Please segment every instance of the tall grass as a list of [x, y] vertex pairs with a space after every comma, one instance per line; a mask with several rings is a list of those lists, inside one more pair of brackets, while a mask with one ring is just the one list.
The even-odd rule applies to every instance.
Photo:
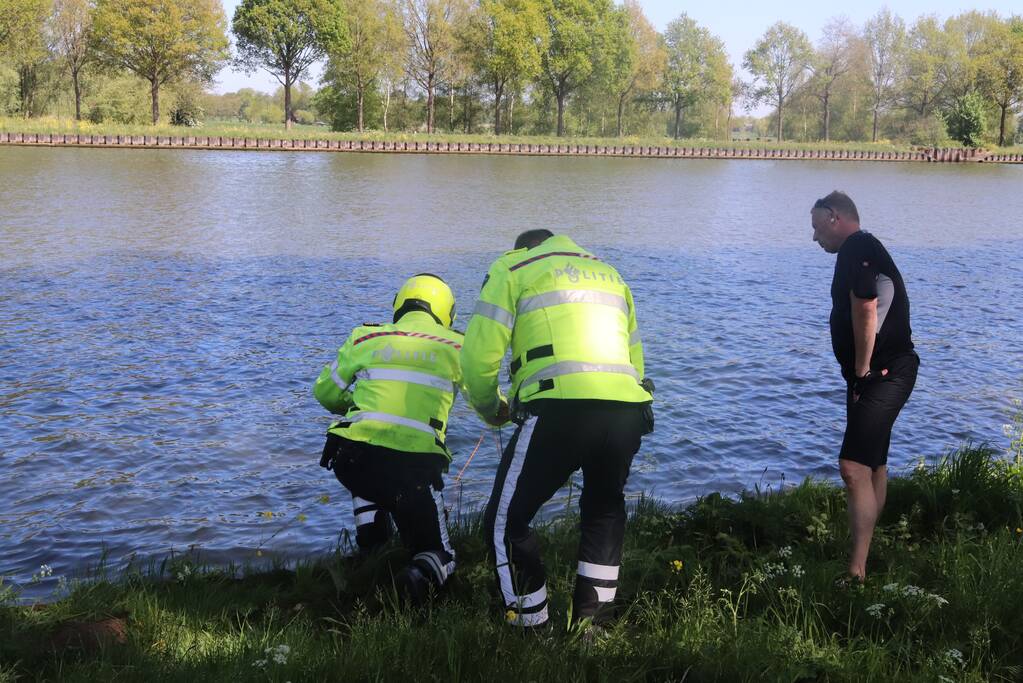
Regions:
[[[620, 681], [655, 680], [1014, 681], [1023, 677], [1023, 518], [1023, 468], [982, 447], [968, 447], [891, 482], [888, 507], [877, 533], [864, 586], [842, 582], [848, 538], [843, 492], [832, 484], [809, 481], [778, 494], [749, 493], [735, 500], [712, 494], [681, 510], [643, 499], [633, 509], [627, 531], [617, 621], [595, 640], [568, 624], [578, 520], [569, 516], [541, 528], [552, 599], [552, 628], [526, 633], [503, 624], [477, 516], [463, 516], [452, 534], [460, 569], [444, 593], [420, 612], [400, 607], [389, 578], [408, 558], [395, 546], [361, 560], [341, 554], [290, 569], [253, 573], [196, 566], [187, 555], [163, 564], [81, 584], [42, 609], [9, 603], [0, 609], [0, 680], [163, 680], [176, 681], [425, 680]], [[62, 627], [109, 617], [121, 617], [127, 626], [127, 643], [77, 647], [58, 642]]]

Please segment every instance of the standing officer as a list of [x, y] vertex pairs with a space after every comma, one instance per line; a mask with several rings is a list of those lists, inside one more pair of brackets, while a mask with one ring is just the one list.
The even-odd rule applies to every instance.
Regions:
[[848, 570], [850, 576], [862, 580], [866, 574], [866, 562], [874, 529], [886, 499], [887, 463], [892, 426], [915, 386], [919, 361], [911, 337], [909, 302], [903, 279], [888, 252], [876, 237], [860, 229], [858, 212], [852, 200], [843, 192], [835, 191], [814, 203], [811, 213], [814, 240], [828, 253], [838, 253], [831, 290], [832, 302], [830, 325], [833, 348], [847, 384], [847, 425], [840, 454], [840, 472], [847, 489], [849, 519], [852, 541]]
[[536, 627], [548, 620], [546, 577], [536, 538], [529, 526], [537, 511], [581, 467], [584, 481], [580, 500], [581, 538], [573, 603], [573, 619], [604, 619], [617, 591], [626, 516], [623, 489], [642, 435], [652, 430], [652, 383], [641, 385], [644, 370], [642, 349], [631, 292], [616, 270], [563, 236], [533, 229], [520, 235], [513, 249], [491, 265], [466, 334], [461, 358], [469, 402], [488, 423], [499, 425], [507, 421], [510, 407], [498, 388], [498, 370], [507, 349], [511, 346], [511, 414], [518, 427], [503, 454], [484, 519], [485, 533], [494, 553], [498, 583], [511, 624]]
[[458, 354], [464, 337], [450, 328], [456, 315], [453, 293], [441, 278], [424, 272], [407, 280], [393, 300], [393, 324], [357, 326], [337, 353], [337, 360], [324, 368], [314, 386], [314, 395], [326, 409], [341, 416], [330, 426], [320, 465], [329, 469], [352, 494], [358, 546], [365, 551], [383, 544], [390, 536], [392, 514], [400, 537], [413, 554], [411, 563], [395, 579], [401, 593], [416, 604], [424, 600], [431, 588], [441, 587], [455, 569], [455, 555], [448, 538], [442, 476], [452, 460], [445, 444], [448, 417], [461, 377]]

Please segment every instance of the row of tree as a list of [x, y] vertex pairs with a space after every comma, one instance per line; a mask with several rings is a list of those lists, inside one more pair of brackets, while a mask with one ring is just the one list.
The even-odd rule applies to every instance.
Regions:
[[[774, 134], [779, 139], [920, 139], [949, 132], [974, 145], [989, 121], [997, 121], [999, 145], [1011, 135], [1013, 118], [1023, 101], [1023, 17], [1003, 18], [994, 13], [967, 12], [943, 21], [924, 15], [910, 26], [886, 9], [859, 27], [844, 19], [832, 20], [815, 45], [799, 28], [783, 23], [772, 25], [742, 59], [751, 81], [737, 79], [721, 40], [684, 13], [658, 33], [635, 0], [617, 6], [612, 0], [242, 0], [229, 25], [235, 44], [233, 63], [251, 72], [261, 68], [276, 77], [283, 89], [283, 119], [288, 126], [298, 118], [292, 91], [315, 62], [325, 62], [320, 91], [307, 104], [338, 127], [393, 126], [396, 96], [402, 125], [436, 131], [439, 98], [450, 128], [471, 131], [483, 121], [498, 134], [515, 127], [516, 104], [520, 120], [529, 119], [531, 132], [581, 133], [642, 132], [721, 137], [731, 131], [735, 106], [771, 105]], [[153, 122], [159, 121], [161, 87], [185, 82], [206, 86], [230, 60], [228, 23], [219, 0], [0, 0], [0, 52], [16, 73], [18, 109], [27, 116], [40, 110], [35, 98], [44, 69], [59, 64], [73, 91], [76, 117], [82, 118], [82, 76], [86, 71], [131, 73], [147, 82]], [[423, 110], [420, 123], [409, 118], [409, 96]]]

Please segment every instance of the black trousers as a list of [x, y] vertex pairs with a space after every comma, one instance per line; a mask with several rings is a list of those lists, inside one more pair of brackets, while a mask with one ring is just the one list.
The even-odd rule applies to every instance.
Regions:
[[638, 453], [642, 435], [648, 431], [643, 409], [647, 405], [601, 401], [548, 400], [537, 406], [530, 404], [532, 413], [516, 431], [504, 452], [484, 518], [485, 532], [495, 559], [497, 579], [510, 622], [523, 626], [537, 626], [548, 619], [546, 576], [537, 540], [529, 525], [540, 508], [568, 479], [580, 467], [583, 473], [583, 487], [580, 499], [581, 527], [577, 574], [573, 599], [573, 618], [592, 618], [597, 622], [608, 615], [617, 590], [626, 515], [623, 491], [634, 454]]
[[389, 539], [393, 522], [403, 543], [413, 555], [413, 563], [428, 570], [427, 574], [438, 586], [443, 584], [455, 569], [455, 554], [448, 537], [443, 497], [442, 462], [431, 454], [407, 453], [329, 435], [325, 451], [334, 451], [333, 470], [339, 482], [352, 493], [356, 526], [356, 542], [360, 549], [369, 550], [379, 546]]

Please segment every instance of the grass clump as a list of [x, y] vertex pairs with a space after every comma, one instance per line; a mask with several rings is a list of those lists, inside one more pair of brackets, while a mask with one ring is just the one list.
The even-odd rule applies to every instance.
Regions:
[[[552, 627], [528, 634], [503, 624], [477, 516], [465, 517], [452, 532], [460, 567], [445, 593], [420, 612], [398, 606], [389, 577], [408, 559], [400, 548], [390, 547], [361, 561], [341, 554], [294, 568], [252, 573], [197, 567], [189, 556], [179, 556], [146, 573], [131, 568], [116, 581], [96, 580], [70, 587], [67, 595], [43, 608], [14, 604], [10, 590], [0, 611], [0, 680], [294, 681], [305, 680], [527, 680], [825, 680], [1013, 681], [1023, 676], [1023, 540], [1023, 469], [985, 448], [968, 447], [891, 482], [888, 507], [877, 532], [865, 585], [842, 582], [847, 546], [844, 493], [832, 483], [808, 481], [781, 494], [748, 493], [735, 500], [712, 494], [681, 510], [643, 499], [633, 509], [627, 531], [617, 622], [594, 641], [567, 625], [579, 521], [569, 516], [544, 526], [541, 533], [552, 601]], [[124, 624], [122, 637], [62, 639], [70, 626], [106, 621]]]

